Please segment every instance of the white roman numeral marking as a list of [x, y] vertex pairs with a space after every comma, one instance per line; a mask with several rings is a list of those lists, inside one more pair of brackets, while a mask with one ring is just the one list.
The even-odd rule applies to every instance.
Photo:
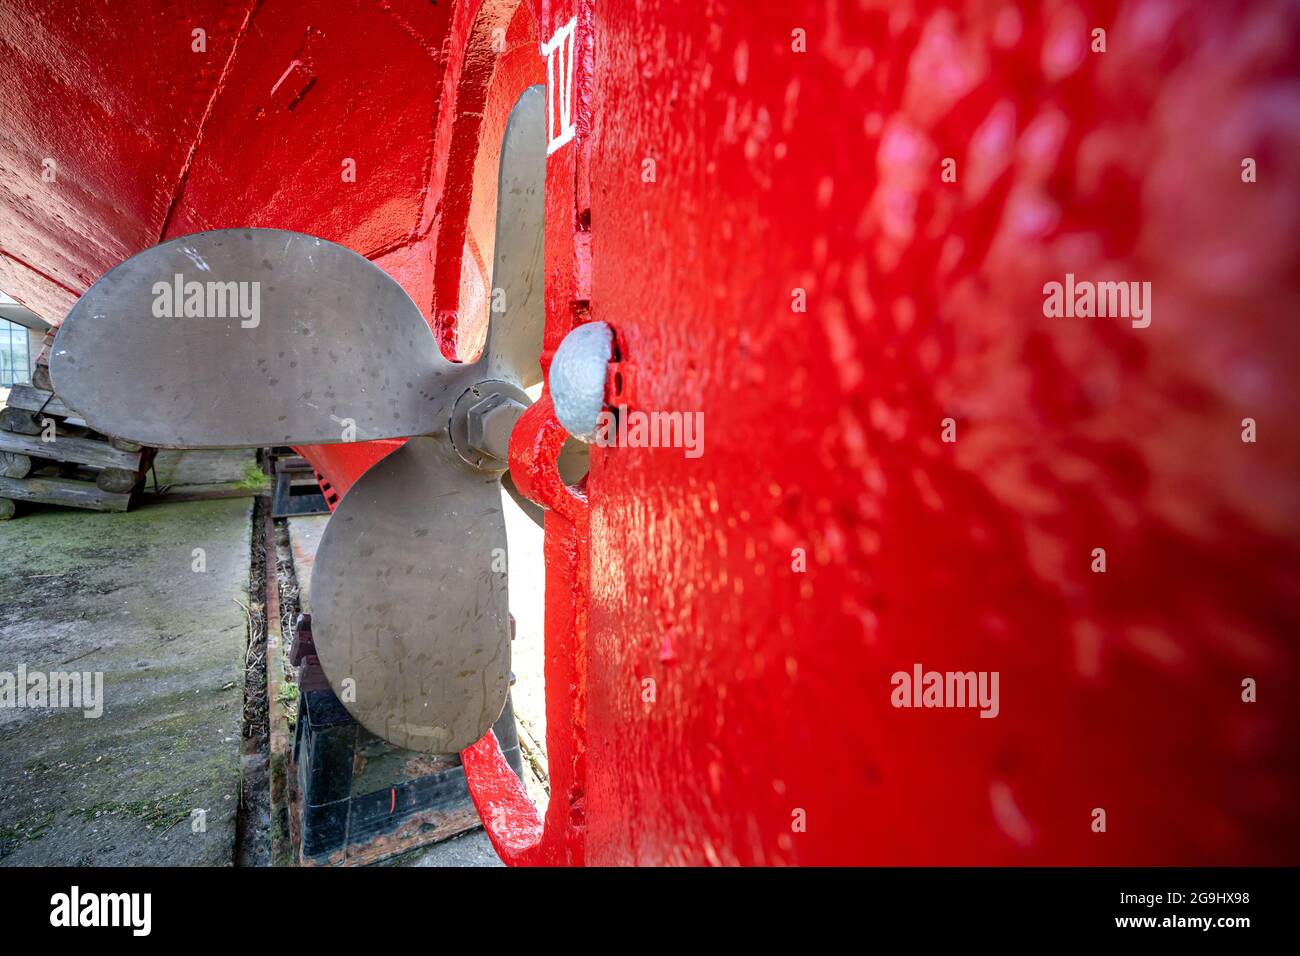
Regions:
[[575, 60], [575, 36], [576, 16], [555, 32], [551, 39], [541, 45], [541, 55], [547, 59], [547, 91], [548, 101], [547, 116], [548, 138], [547, 152], [548, 156], [573, 139], [576, 129], [573, 116]]

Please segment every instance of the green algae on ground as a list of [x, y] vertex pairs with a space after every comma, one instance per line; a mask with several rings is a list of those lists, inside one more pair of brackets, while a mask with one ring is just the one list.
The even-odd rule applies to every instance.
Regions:
[[271, 484], [269, 477], [264, 473], [256, 462], [249, 462], [245, 466], [242, 478], [236, 483], [236, 487], [254, 494], [264, 494], [269, 492]]
[[55, 811], [51, 810], [19, 821], [10, 827], [0, 826], [0, 859], [7, 855], [9, 845], [15, 843], [20, 839], [35, 840], [41, 839], [53, 824], [55, 819]]
[[77, 812], [83, 820], [90, 822], [106, 815], [123, 814], [135, 817], [143, 821], [148, 829], [158, 828], [167, 829], [190, 817], [193, 800], [184, 800], [182, 794], [177, 793], [154, 799], [125, 802], [119, 801], [102, 801]]
[[[68, 709], [14, 710], [0, 719], [0, 857], [6, 865], [227, 865], [234, 861], [234, 822], [238, 806], [243, 685], [252, 498], [150, 504], [128, 513], [110, 515], [49, 509], [6, 524], [0, 555], [0, 670], [13, 670], [19, 661], [32, 670], [74, 670], [103, 673], [103, 716], [94, 720]], [[193, 831], [184, 823], [195, 809], [204, 811], [205, 828]]]

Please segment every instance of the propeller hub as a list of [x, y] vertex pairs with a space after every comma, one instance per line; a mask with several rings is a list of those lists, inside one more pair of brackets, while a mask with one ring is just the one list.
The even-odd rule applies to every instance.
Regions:
[[483, 471], [498, 472], [508, 468], [508, 446], [510, 434], [519, 418], [531, 403], [526, 393], [516, 385], [504, 381], [492, 380], [478, 383], [465, 391], [458, 400], [453, 410], [450, 429], [453, 443], [460, 457], [467, 463]]

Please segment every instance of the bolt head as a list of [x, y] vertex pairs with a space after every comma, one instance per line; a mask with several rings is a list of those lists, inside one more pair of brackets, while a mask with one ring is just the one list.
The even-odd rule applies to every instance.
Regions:
[[508, 461], [509, 438], [515, 424], [527, 407], [504, 395], [495, 394], [482, 399], [468, 410], [466, 421], [468, 444], [476, 451], [502, 462]]

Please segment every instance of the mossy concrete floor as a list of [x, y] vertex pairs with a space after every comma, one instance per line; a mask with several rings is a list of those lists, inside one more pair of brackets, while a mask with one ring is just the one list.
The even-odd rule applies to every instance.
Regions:
[[252, 498], [152, 504], [121, 515], [49, 508], [0, 524], [0, 681], [5, 672], [103, 672], [103, 716], [88, 719], [79, 709], [0, 707], [0, 865], [230, 865], [233, 861], [240, 778], [241, 725]]

